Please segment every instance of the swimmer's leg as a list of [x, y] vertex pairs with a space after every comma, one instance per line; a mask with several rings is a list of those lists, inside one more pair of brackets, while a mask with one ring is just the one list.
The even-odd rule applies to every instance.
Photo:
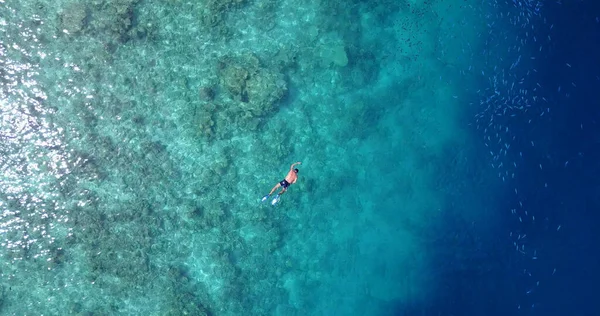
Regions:
[[280, 183], [277, 183], [272, 189], [268, 195], [270, 195], [274, 192], [280, 187], [281, 187]]

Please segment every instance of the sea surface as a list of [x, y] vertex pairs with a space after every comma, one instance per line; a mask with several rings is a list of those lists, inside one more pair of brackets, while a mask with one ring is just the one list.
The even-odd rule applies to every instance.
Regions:
[[[598, 234], [600, 191], [600, 2], [588, 0], [403, 0], [361, 1], [239, 0], [0, 0], [0, 315], [439, 315], [600, 315]], [[299, 179], [273, 203], [277, 193], [260, 200], [284, 178], [295, 161]]]

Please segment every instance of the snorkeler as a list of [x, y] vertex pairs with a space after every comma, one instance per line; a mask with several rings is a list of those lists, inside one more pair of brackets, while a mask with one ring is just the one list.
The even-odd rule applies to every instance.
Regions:
[[272, 189], [269, 194], [264, 196], [261, 201], [267, 200], [272, 193], [276, 191], [280, 187], [284, 188], [272, 199], [271, 203], [274, 206], [279, 200], [281, 195], [286, 192], [287, 188], [292, 184], [296, 182], [298, 178], [297, 174], [299, 170], [294, 166], [302, 164], [300, 162], [296, 162], [291, 165], [288, 173], [283, 180], [276, 184]]

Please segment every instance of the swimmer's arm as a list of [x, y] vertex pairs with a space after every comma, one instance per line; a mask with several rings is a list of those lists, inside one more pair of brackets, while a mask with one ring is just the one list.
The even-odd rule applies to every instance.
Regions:
[[295, 162], [297, 163], [293, 163], [290, 167], [290, 171], [292, 171], [296, 165], [300, 165], [302, 163], [300, 162]]

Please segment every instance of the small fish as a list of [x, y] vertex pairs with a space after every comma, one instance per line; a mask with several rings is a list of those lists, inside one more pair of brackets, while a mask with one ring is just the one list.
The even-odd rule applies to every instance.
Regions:
[[559, 225], [556, 230], [556, 231], [560, 231], [561, 227], [561, 225]]

